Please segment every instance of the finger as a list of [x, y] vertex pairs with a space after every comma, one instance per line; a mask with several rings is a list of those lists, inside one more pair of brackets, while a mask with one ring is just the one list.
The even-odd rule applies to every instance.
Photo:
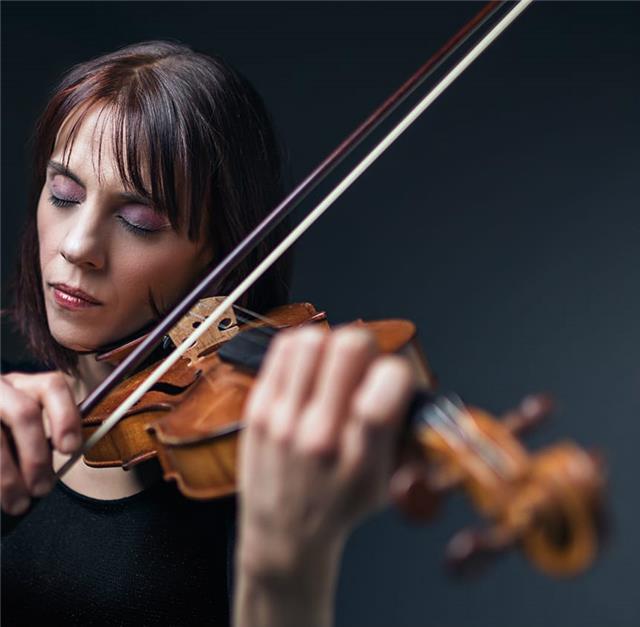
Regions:
[[308, 326], [295, 332], [291, 337], [292, 353], [288, 368], [288, 375], [283, 381], [279, 398], [275, 402], [271, 428], [273, 436], [279, 441], [285, 443], [290, 441], [293, 436], [296, 424], [312, 391], [324, 346], [328, 336], [324, 330], [314, 326]]
[[32, 495], [37, 496], [42, 496], [50, 490], [52, 483], [51, 451], [45, 435], [42, 417], [42, 408], [34, 399], [6, 383], [2, 382], [2, 398], [1, 405], [2, 421], [11, 431], [17, 454], [20, 472]]
[[251, 428], [265, 428], [269, 421], [270, 409], [281, 390], [287, 375], [286, 369], [293, 347], [289, 338], [290, 332], [282, 331], [273, 340], [261, 367], [246, 404], [245, 417]]
[[336, 447], [342, 425], [348, 413], [351, 397], [360, 382], [365, 371], [375, 353], [375, 344], [369, 333], [362, 329], [351, 327], [346, 327], [335, 332], [331, 335], [319, 370], [317, 383], [301, 422], [299, 429], [301, 445], [311, 451], [332, 455]]
[[414, 384], [414, 377], [407, 360], [394, 356], [382, 356], [375, 360], [368, 370], [352, 399], [348, 420], [341, 443], [341, 452], [338, 473], [342, 483], [351, 486], [349, 500], [341, 505], [356, 519], [383, 505], [388, 499], [389, 482], [396, 459], [398, 428], [408, 408]]
[[30, 497], [26, 486], [19, 472], [12, 453], [11, 448], [7, 440], [7, 436], [3, 427], [0, 431], [0, 473], [1, 495], [1, 503], [2, 509], [11, 515], [17, 516], [23, 513], [28, 509], [30, 502]]
[[352, 410], [353, 418], [363, 423], [367, 428], [375, 430], [388, 428], [395, 432], [399, 426], [402, 418], [407, 410], [415, 383], [411, 368], [406, 360], [400, 357], [392, 355], [387, 355], [378, 358], [369, 369], [353, 399]]
[[75, 452], [81, 444], [81, 422], [80, 415], [71, 391], [64, 377], [59, 371], [37, 375], [21, 376], [16, 377], [11, 380], [14, 388], [21, 390], [38, 401], [44, 409], [50, 426], [53, 444], [58, 451], [68, 454]]
[[353, 428], [349, 432], [350, 437], [345, 440], [344, 463], [347, 472], [353, 474], [367, 468], [370, 462], [376, 464], [380, 470], [389, 471], [395, 454], [398, 428], [408, 408], [414, 385], [414, 379], [411, 369], [406, 360], [396, 356], [384, 356], [377, 359], [370, 368], [353, 398], [350, 415]]

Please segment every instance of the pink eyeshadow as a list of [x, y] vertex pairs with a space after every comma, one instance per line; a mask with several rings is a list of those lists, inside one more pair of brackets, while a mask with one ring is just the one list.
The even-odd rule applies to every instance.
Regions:
[[84, 200], [85, 193], [83, 188], [65, 176], [59, 175], [55, 175], [50, 181], [51, 191], [58, 197], [64, 200], [70, 200], [76, 202]]
[[119, 214], [129, 222], [136, 226], [151, 230], [158, 230], [169, 226], [167, 219], [150, 208], [143, 205], [129, 205], [121, 209]]

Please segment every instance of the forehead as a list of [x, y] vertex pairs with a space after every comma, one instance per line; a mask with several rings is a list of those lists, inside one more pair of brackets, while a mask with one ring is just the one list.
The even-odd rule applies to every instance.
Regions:
[[[63, 122], [57, 134], [54, 148], [50, 158], [63, 164], [76, 174], [85, 184], [108, 188], [127, 189], [131, 187], [121, 175], [114, 137], [116, 131], [115, 116], [112, 108], [104, 105], [94, 105], [90, 108], [73, 111]], [[121, 156], [120, 163], [126, 163], [126, 152]], [[126, 140], [122, 144], [126, 150]]]

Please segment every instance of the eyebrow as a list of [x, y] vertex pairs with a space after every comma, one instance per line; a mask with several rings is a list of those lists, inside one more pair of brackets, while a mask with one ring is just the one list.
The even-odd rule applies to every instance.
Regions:
[[82, 180], [74, 173], [67, 167], [63, 164], [59, 162], [52, 160], [48, 160], [48, 167], [57, 173], [67, 177], [71, 179], [75, 182], [83, 187], [86, 187]]
[[[86, 188], [86, 186], [82, 180], [71, 170], [63, 164], [54, 160], [48, 160], [48, 168], [61, 175], [68, 177], [82, 187]], [[121, 192], [117, 194], [120, 199], [141, 204], [150, 205], [150, 197], [133, 192]]]

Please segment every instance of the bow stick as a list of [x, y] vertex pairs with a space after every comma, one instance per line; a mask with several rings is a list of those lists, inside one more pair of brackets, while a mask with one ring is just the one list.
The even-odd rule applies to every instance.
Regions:
[[[324, 161], [189, 294], [110, 375], [80, 406], [81, 415], [86, 416], [115, 385], [124, 376], [135, 368], [151, 351], [168, 330], [172, 328], [211, 287], [220, 283], [255, 246], [285, 218], [302, 199], [334, 168], [384, 119], [451, 55], [463, 45], [504, 3], [490, 2], [442, 48], [432, 57], [395, 93]], [[237, 286], [214, 310], [145, 380], [100, 426], [83, 445], [55, 474], [60, 479], [74, 464], [118, 423], [126, 414], [210, 327], [219, 321], [224, 314], [302, 235], [417, 119], [506, 29], [534, 0], [521, 0], [488, 31], [436, 85], [358, 164]]]

